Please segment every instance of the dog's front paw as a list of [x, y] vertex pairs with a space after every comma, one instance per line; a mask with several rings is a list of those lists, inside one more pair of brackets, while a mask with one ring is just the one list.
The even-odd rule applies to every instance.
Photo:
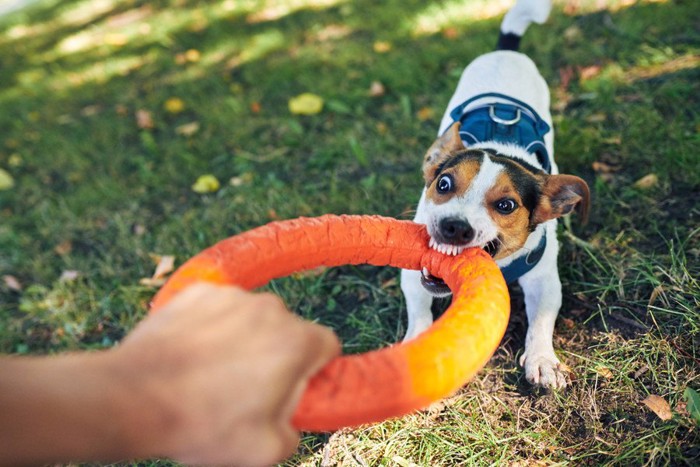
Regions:
[[553, 353], [528, 353], [527, 351], [520, 357], [520, 365], [524, 367], [527, 381], [533, 385], [549, 389], [564, 389], [567, 385], [567, 374], [557, 357]]

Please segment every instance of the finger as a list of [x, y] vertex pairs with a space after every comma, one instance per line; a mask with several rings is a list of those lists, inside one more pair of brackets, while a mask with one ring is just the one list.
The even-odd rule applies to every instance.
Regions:
[[313, 323], [303, 322], [306, 338], [302, 341], [303, 347], [296, 355], [298, 357], [289, 369], [293, 379], [285, 398], [281, 401], [279, 413], [282, 420], [286, 422], [291, 419], [308, 385], [309, 380], [315, 375], [332, 359], [341, 354], [341, 345], [336, 335], [328, 328]]
[[236, 465], [255, 467], [258, 466], [267, 466], [278, 462], [288, 457], [295, 452], [299, 442], [300, 434], [288, 423], [272, 424], [256, 429], [254, 428], [247, 432], [247, 441], [239, 444], [241, 439], [233, 440], [234, 444], [247, 447], [244, 451], [236, 454]]
[[330, 328], [316, 324], [302, 321], [303, 333], [297, 337], [301, 340], [301, 347], [296, 364], [296, 370], [301, 377], [308, 378], [316, 374], [332, 359], [341, 354], [342, 350], [341, 344], [337, 336]]

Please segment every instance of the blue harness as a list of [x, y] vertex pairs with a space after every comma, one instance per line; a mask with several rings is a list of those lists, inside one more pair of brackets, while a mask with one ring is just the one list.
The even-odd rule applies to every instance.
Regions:
[[[451, 111], [450, 116], [454, 122], [460, 122], [460, 137], [467, 147], [481, 142], [492, 141], [517, 144], [533, 154], [546, 172], [551, 173], [551, 160], [544, 141], [544, 135], [550, 131], [549, 125], [543, 121], [532, 107], [521, 101], [499, 93], [485, 93], [470, 98]], [[546, 247], [546, 234], [544, 234], [536, 247], [526, 255], [519, 257], [501, 270], [507, 284], [511, 284], [535, 267], [543, 255]], [[474, 108], [464, 113], [464, 109], [473, 102], [488, 97], [496, 97], [509, 102], [495, 102]]]

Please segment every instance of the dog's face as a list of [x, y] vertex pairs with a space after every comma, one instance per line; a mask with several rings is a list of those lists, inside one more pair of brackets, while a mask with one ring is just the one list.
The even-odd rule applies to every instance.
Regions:
[[529, 235], [538, 224], [567, 214], [576, 209], [586, 220], [589, 206], [589, 188], [581, 178], [569, 175], [550, 175], [523, 161], [483, 150], [465, 148], [459, 136], [459, 124], [455, 124], [432, 145], [425, 156], [423, 171], [426, 184], [425, 205], [426, 223], [431, 239], [431, 246], [440, 252], [454, 255], [469, 247], [481, 247], [497, 260], [506, 257], [523, 247]]

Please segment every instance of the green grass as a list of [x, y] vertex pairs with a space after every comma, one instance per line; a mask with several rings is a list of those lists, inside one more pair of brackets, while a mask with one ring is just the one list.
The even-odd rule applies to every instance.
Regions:
[[[19, 292], [0, 280], [0, 352], [41, 353], [111, 347], [141, 319], [155, 290], [138, 283], [153, 272], [152, 254], [175, 254], [179, 263], [220, 239], [277, 219], [333, 213], [364, 213], [410, 219], [421, 187], [419, 165], [463, 66], [495, 43], [501, 9], [486, 0], [457, 2], [301, 0], [231, 1], [46, 0], [0, 20], [0, 167], [13, 175], [15, 187], [0, 193], [0, 275], [15, 277], [23, 286]], [[555, 335], [555, 348], [573, 372], [573, 385], [560, 395], [531, 391], [515, 361], [524, 344], [525, 318], [516, 292], [509, 332], [489, 365], [458, 394], [426, 411], [388, 422], [327, 435], [307, 435], [288, 465], [691, 465], [700, 462], [700, 433], [685, 407], [685, 388], [700, 389], [700, 207], [700, 37], [697, 26], [700, 4], [687, 0], [636, 2], [557, 2], [548, 25], [529, 29], [522, 48], [537, 61], [552, 90], [559, 169], [585, 177], [593, 191], [593, 211], [589, 225], [562, 226], [560, 268], [566, 297]], [[351, 353], [377, 348], [400, 339], [404, 331], [403, 301], [394, 269], [343, 267], [276, 281], [270, 287], [303, 316], [333, 326]], [[327, 104], [319, 115], [303, 117], [288, 113], [287, 100], [305, 91], [321, 95]], [[663, 422], [640, 402], [650, 394], [664, 396], [675, 416]], [[218, 192], [201, 196], [190, 190], [198, 175], [213, 173], [223, 184]], [[164, 103], [175, 96], [185, 103], [182, 113], [168, 113]], [[153, 128], [139, 128], [136, 112], [150, 111]], [[387, 92], [373, 98], [368, 91], [373, 81], [381, 81]], [[659, 181], [646, 189], [634, 182], [653, 173]], [[60, 280], [63, 271], [79, 271], [77, 280]], [[198, 124], [194, 134], [183, 134], [181, 125]], [[390, 50], [376, 52], [377, 42]]]

